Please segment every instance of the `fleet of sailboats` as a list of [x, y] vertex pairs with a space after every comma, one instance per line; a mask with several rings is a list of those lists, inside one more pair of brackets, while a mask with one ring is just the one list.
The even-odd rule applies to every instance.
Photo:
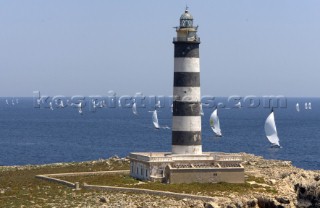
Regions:
[[272, 108], [271, 112], [267, 118], [265, 122], [265, 126], [264, 127], [266, 136], [271, 145], [272, 148], [280, 148], [279, 140], [276, 127], [275, 119], [273, 110]]
[[[272, 110], [268, 116], [265, 121], [264, 128], [266, 137], [270, 143], [272, 147], [281, 148], [280, 144], [276, 126], [275, 119], [275, 114], [272, 108]], [[217, 108], [213, 110], [210, 116], [209, 123], [210, 121], [210, 126], [216, 137], [222, 137], [222, 133], [218, 114], [218, 110]], [[156, 108], [160, 108], [160, 101], [159, 99], [155, 106], [155, 110], [151, 111], [152, 113], [152, 122], [155, 129], [158, 129], [162, 128], [167, 129], [171, 129], [166, 126], [160, 126], [158, 118], [158, 112]], [[105, 101], [101, 102], [96, 102], [96, 100], [92, 100], [93, 108], [100, 107], [106, 107]], [[83, 103], [79, 102], [78, 104], [70, 104], [78, 109], [79, 114], [83, 114]], [[55, 100], [55, 103], [58, 108], [63, 108], [67, 106], [62, 100]], [[135, 100], [133, 100], [132, 111], [133, 115], [138, 115], [137, 106]], [[312, 102], [305, 102], [303, 107], [307, 110], [312, 110]], [[10, 104], [14, 105], [19, 103], [18, 99], [12, 100]], [[297, 112], [300, 112], [300, 104], [296, 103], [295, 107]], [[51, 110], [54, 110], [52, 101], [48, 103]], [[234, 107], [241, 107], [241, 103], [240, 100]], [[200, 105], [200, 113], [203, 117], [203, 112], [202, 105]], [[9, 101], [7, 98], [5, 101], [7, 105], [9, 105]], [[41, 99], [37, 99], [37, 103], [40, 105]], [[171, 104], [170, 108], [172, 113], [173, 104]], [[117, 103], [121, 106], [121, 102]], [[68, 104], [68, 100], [67, 102], [66, 104]]]
[[312, 109], [312, 105], [311, 102], [305, 102], [305, 110], [311, 110]]

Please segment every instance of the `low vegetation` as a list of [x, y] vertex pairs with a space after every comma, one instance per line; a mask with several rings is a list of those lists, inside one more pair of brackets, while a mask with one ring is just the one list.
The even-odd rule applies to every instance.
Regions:
[[0, 207], [51, 207], [56, 206], [67, 200], [76, 201], [75, 198], [85, 195], [88, 191], [82, 190], [78, 193], [73, 192], [71, 188], [66, 187], [59, 184], [46, 181], [35, 178], [36, 175], [43, 174], [74, 172], [99, 171], [112, 170], [121, 170], [129, 168], [129, 164], [118, 160], [102, 160], [100, 161], [90, 162], [72, 163], [62, 164], [40, 165], [9, 167], [6, 166], [0, 167]]

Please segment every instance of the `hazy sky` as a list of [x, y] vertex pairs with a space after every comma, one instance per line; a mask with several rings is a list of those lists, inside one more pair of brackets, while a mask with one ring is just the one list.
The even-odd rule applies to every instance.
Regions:
[[243, 96], [252, 95], [319, 96], [320, 62], [320, 0], [241, 0], [161, 1], [139, 0], [135, 1], [77, 0], [30, 0], [26, 1], [8, 0], [0, 0], [0, 96], [32, 96], [35, 89], [46, 95], [108, 95], [108, 90], [113, 90], [120, 95], [142, 92], [146, 95], [171, 95], [173, 83], [173, 48], [172, 39], [176, 34], [173, 27], [179, 25], [179, 18], [188, 3], [190, 13], [194, 16], [194, 23], [199, 25], [201, 70], [201, 79], [202, 95], [222, 96], [239, 95]]

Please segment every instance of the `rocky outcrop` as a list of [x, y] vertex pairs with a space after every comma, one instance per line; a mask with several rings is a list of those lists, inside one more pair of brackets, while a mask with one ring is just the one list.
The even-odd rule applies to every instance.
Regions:
[[243, 163], [246, 171], [246, 175], [250, 176], [250, 175], [263, 178], [266, 183], [275, 189], [276, 193], [265, 196], [257, 196], [256, 199], [258, 200], [257, 205], [259, 207], [320, 207], [320, 171], [309, 171], [294, 167], [290, 161], [266, 160], [261, 157], [243, 153], [245, 160]]
[[[52, 194], [41, 200], [49, 203], [51, 207], [173, 207], [216, 208], [267, 208], [316, 207], [320, 207], [320, 171], [314, 171], [304, 170], [293, 166], [290, 161], [271, 160], [267, 160], [261, 157], [250, 154], [242, 153], [244, 159], [243, 164], [245, 170], [246, 182], [255, 188], [247, 192], [217, 192], [215, 197], [211, 197], [211, 199], [202, 200], [188, 198], [188, 197], [181, 199], [164, 195], [162, 196], [143, 193], [136, 194], [132, 193], [126, 193], [119, 191], [89, 191], [72, 189], [72, 191], [65, 191], [61, 189], [60, 197], [51, 200]], [[109, 170], [113, 170], [115, 164], [128, 164], [128, 160], [116, 156], [107, 160], [82, 162], [83, 163], [67, 163], [44, 165], [47, 166], [74, 166], [85, 167], [102, 162]], [[18, 170], [40, 169], [43, 166], [32, 166], [0, 167], [0, 174], [7, 171]], [[0, 194], [3, 198], [10, 191], [9, 187], [0, 187]], [[200, 193], [197, 195], [202, 196], [206, 193]], [[37, 196], [34, 200], [38, 200]], [[37, 207], [36, 203], [33, 207]]]

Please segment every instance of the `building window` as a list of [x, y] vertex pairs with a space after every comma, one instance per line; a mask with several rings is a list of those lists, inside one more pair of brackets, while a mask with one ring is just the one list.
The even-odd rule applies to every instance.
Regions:
[[141, 176], [143, 176], [143, 171], [142, 166], [140, 172]]
[[138, 176], [138, 166], [136, 169], [136, 173]]
[[148, 176], [148, 170], [146, 168], [146, 174], [145, 172], [147, 178]]

